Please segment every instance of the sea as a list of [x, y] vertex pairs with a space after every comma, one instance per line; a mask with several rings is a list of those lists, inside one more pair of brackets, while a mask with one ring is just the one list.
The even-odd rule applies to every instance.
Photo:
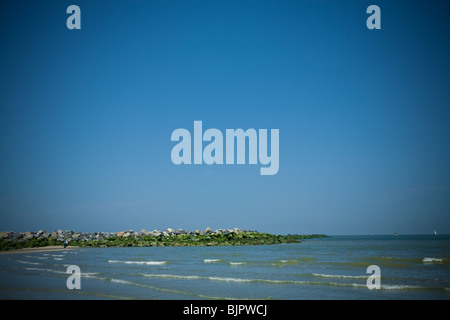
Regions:
[[152, 299], [175, 300], [207, 300], [211, 299], [266, 300], [276, 299], [285, 300], [385, 300], [434, 299], [445, 300], [450, 299], [450, 235], [371, 235], [367, 236], [335, 236], [304, 240], [300, 243], [292, 244], [245, 246], [173, 247], [82, 248], [62, 251], [6, 254], [0, 255], [0, 299], [36, 299], [40, 300], [71, 299]]

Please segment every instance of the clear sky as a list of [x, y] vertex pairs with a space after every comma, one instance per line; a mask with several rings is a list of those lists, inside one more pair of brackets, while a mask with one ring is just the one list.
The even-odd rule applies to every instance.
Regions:
[[[351, 1], [251, 0], [45, 1], [9, 1], [0, 4], [0, 230], [28, 231], [66, 229], [81, 231], [111, 231], [172, 228], [193, 229], [237, 227], [275, 233], [373, 234], [450, 232], [450, 43], [449, 4], [445, 1]], [[261, 165], [174, 165], [171, 160], [171, 133], [178, 128], [187, 128], [192, 134], [195, 119], [203, 121], [203, 129], [279, 129], [279, 172], [266, 177], [259, 174]], [[66, 8], [73, 3], [81, 8], [81, 30], [68, 30]], [[366, 8], [372, 4], [381, 7], [381, 30], [368, 30]]]

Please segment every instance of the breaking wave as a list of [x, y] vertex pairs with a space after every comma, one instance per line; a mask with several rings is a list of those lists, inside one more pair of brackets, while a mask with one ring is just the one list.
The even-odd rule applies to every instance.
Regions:
[[108, 260], [108, 263], [118, 263], [129, 264], [146, 265], [163, 265], [167, 264], [167, 261], [126, 261], [112, 260]]
[[443, 263], [444, 260], [441, 258], [436, 258], [424, 257], [422, 261], [425, 264], [439, 263], [439, 264]]
[[[186, 275], [164, 274], [140, 274], [141, 276], [149, 278], [162, 279], [193, 280], [201, 280], [234, 283], [261, 283], [277, 285], [305, 285], [322, 286], [345, 287], [362, 288], [367, 289], [366, 283], [344, 282], [322, 281], [298, 280], [261, 279], [255, 278], [255, 279], [231, 277], [203, 276], [197, 275]], [[439, 290], [444, 289], [437, 287], [428, 287], [412, 285], [392, 284], [382, 284], [380, 290]], [[315, 274], [311, 274], [316, 277], [327, 278], [362, 279], [368, 278], [366, 276], [332, 275], [328, 274]]]
[[203, 262], [206, 263], [214, 263], [224, 261], [221, 259], [204, 259]]
[[335, 274], [337, 275], [332, 274], [328, 274], [312, 273], [312, 275], [316, 277], [329, 278], [341, 278], [358, 279], [367, 279], [368, 276], [366, 275], [343, 275]]
[[23, 264], [36, 265], [42, 265], [42, 263], [36, 262], [32, 262], [20, 260], [15, 260], [18, 262]]

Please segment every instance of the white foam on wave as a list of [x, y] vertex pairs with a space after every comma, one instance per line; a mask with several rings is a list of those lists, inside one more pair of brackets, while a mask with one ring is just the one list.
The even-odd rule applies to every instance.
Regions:
[[153, 278], [158, 278], [175, 279], [194, 280], [199, 279], [203, 279], [204, 277], [193, 275], [189, 276], [183, 275], [163, 274], [142, 274], [143, 276]]
[[230, 262], [229, 261], [230, 265], [236, 266], [237, 265], [242, 265], [246, 263], [244, 262]]
[[114, 283], [127, 284], [135, 284], [129, 281], [120, 279], [116, 279], [113, 278], [109, 280]]
[[264, 279], [252, 279], [244, 278], [224, 277], [208, 276], [188, 275], [184, 275], [162, 274], [140, 274], [145, 277], [167, 279], [172, 279], [195, 280], [204, 280], [224, 282], [248, 283], [253, 282], [259, 282], [277, 284], [303, 284], [308, 283], [304, 281], [286, 280]]
[[147, 265], [162, 265], [167, 264], [167, 261], [126, 261], [112, 260], [108, 260], [108, 263], [119, 263], [130, 264]]
[[82, 272], [81, 275], [82, 277], [91, 278], [96, 278], [96, 276], [100, 273], [96, 272]]
[[222, 261], [222, 259], [204, 259], [203, 262], [206, 263], [214, 263]]
[[381, 289], [390, 290], [399, 290], [416, 289], [424, 289], [424, 287], [408, 285], [381, 285]]
[[331, 278], [342, 278], [359, 279], [364, 279], [368, 277], [365, 275], [347, 275], [331, 274], [327, 274], [313, 273], [312, 275], [316, 277]]
[[[152, 278], [169, 279], [192, 280], [202, 280], [237, 283], [251, 283], [256, 282], [281, 285], [285, 284], [289, 285], [315, 285], [336, 286], [364, 288], [367, 287], [365, 283], [345, 283], [329, 282], [313, 281], [291, 280], [265, 279], [251, 279], [245, 278], [223, 277], [208, 276], [186, 275], [160, 274], [142, 274], [143, 276]], [[401, 290], [424, 289], [422, 287], [407, 285], [382, 285], [380, 289], [389, 290]], [[318, 275], [320, 276], [340, 278], [344, 277], [347, 278], [366, 278], [366, 276], [356, 276], [334, 275]]]
[[443, 261], [443, 259], [441, 258], [424, 257], [423, 259], [423, 263], [442, 263]]
[[214, 281], [234, 282], [251, 282], [255, 280], [243, 278], [224, 277], [206, 277], [207, 280]]
[[35, 256], [31, 256], [27, 255], [24, 257], [37, 259], [44, 260], [48, 259], [48, 257]]
[[42, 271], [49, 272], [57, 274], [68, 274], [64, 271], [56, 270], [52, 269], [40, 268], [25, 268], [26, 270], [35, 271]]
[[[202, 280], [233, 283], [262, 283], [278, 285], [302, 285], [325, 286], [342, 287], [367, 288], [366, 283], [344, 283], [325, 281], [316, 281], [294, 280], [266, 279], [257, 278], [253, 279], [245, 278], [225, 277], [190, 275], [160, 274], [141, 274], [142, 276], [151, 278], [168, 279], [191, 280]], [[416, 290], [427, 289], [426, 287], [397, 284], [382, 284], [380, 290]], [[356, 276], [334, 275], [315, 274], [320, 277], [331, 278], [366, 278], [366, 276]], [[449, 288], [443, 288], [446, 290], [450, 290]]]
[[[45, 268], [27, 267], [29, 268], [25, 268], [25, 270], [34, 271], [41, 271], [48, 272], [56, 274], [68, 274], [65, 269], [64, 271], [61, 270], [57, 270], [53, 269]], [[100, 273], [96, 272], [81, 272], [81, 277], [90, 278], [97, 278], [99, 277], [95, 277]]]
[[[120, 279], [116, 279], [104, 278], [101, 280], [108, 280], [115, 283], [130, 285], [149, 289], [167, 293], [185, 295], [192, 296], [196, 296], [202, 299], [228, 300], [232, 300], [235, 298], [225, 297], [216, 297], [199, 294], [191, 292], [177, 290], [175, 289], [164, 288], [153, 286], [146, 284], [129, 281]], [[159, 275], [162, 276], [167, 276], [171, 278], [183, 277], [184, 276], [170, 275]], [[153, 276], [150, 274], [141, 274], [144, 276]]]
[[295, 264], [299, 262], [298, 260], [291, 260], [282, 259], [274, 261], [273, 260], [270, 264], [275, 266], [279, 266], [290, 265]]
[[42, 265], [42, 263], [36, 262], [32, 262], [20, 260], [15, 260], [18, 262], [23, 264], [36, 265]]
[[[391, 284], [381, 284], [380, 289], [383, 290], [415, 290], [426, 289], [426, 287], [417, 286], [411, 285]], [[353, 283], [352, 286], [357, 287], [365, 288], [368, 286], [365, 284], [361, 284]], [[340, 284], [335, 284], [338, 285]]]

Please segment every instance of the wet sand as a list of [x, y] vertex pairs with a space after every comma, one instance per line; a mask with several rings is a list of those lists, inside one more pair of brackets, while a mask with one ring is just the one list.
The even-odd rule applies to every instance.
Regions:
[[63, 251], [77, 249], [80, 247], [74, 246], [70, 246], [66, 248], [62, 246], [47, 246], [45, 247], [26, 248], [4, 251], [0, 251], [0, 255], [3, 254], [10, 254], [23, 253], [44, 252]]

